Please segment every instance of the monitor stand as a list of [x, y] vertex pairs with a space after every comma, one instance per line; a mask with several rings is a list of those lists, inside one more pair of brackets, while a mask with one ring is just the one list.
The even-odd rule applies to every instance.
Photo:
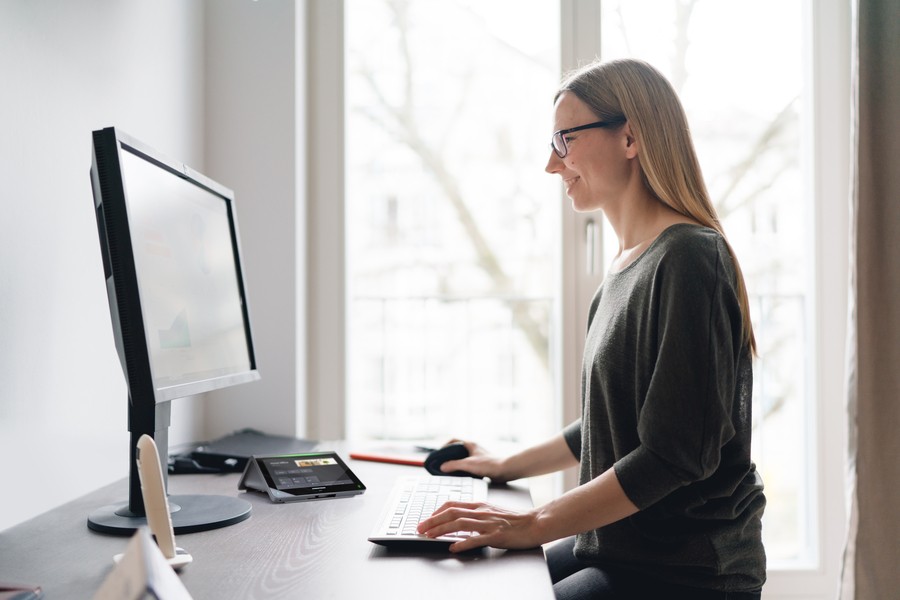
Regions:
[[[167, 495], [167, 473], [162, 467], [161, 457], [168, 457], [169, 402], [155, 406], [156, 422], [162, 425], [152, 436], [151, 451], [139, 461], [138, 449], [142, 434], [132, 429], [130, 447], [129, 497], [127, 502], [101, 507], [90, 514], [87, 521], [88, 528], [97, 532], [116, 535], [132, 535], [138, 528], [148, 525], [145, 507], [159, 507], [167, 504], [173, 528], [175, 534], [191, 533], [229, 526], [249, 518], [252, 506], [248, 501], [235, 497], [220, 495]], [[146, 489], [141, 483], [141, 468], [147, 468]]]
[[[251, 504], [244, 500], [227, 496], [207, 495], [177, 495], [168, 497], [170, 513], [175, 534], [191, 533], [229, 526], [249, 518], [251, 511]], [[127, 536], [132, 534], [140, 527], [147, 525], [147, 520], [145, 516], [134, 514], [129, 508], [128, 503], [100, 507], [88, 516], [88, 527], [92, 530], [102, 533]]]

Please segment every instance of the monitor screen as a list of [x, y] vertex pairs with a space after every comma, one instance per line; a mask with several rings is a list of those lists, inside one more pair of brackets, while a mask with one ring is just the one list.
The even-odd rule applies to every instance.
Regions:
[[[147, 522], [135, 458], [137, 442], [144, 433], [153, 438], [165, 465], [172, 400], [259, 379], [253, 345], [232, 190], [116, 129], [108, 128], [93, 132], [92, 187], [114, 339], [128, 389], [129, 463], [130, 467], [128, 504], [103, 507], [88, 516], [88, 526], [95, 531], [126, 535]], [[173, 496], [172, 522], [177, 534], [231, 525], [250, 516], [250, 504], [241, 499], [217, 496]]]
[[126, 150], [120, 154], [125, 185], [127, 210], [134, 247], [134, 260], [154, 385], [158, 390], [247, 371], [252, 367], [246, 335], [242, 297], [238, 282], [233, 248], [228, 204], [221, 197]]

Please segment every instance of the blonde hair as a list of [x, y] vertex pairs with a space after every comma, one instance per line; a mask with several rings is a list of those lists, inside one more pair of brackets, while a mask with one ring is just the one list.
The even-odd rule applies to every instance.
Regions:
[[627, 121], [637, 141], [641, 176], [645, 186], [655, 198], [678, 212], [718, 232], [725, 240], [736, 270], [738, 299], [742, 316], [742, 339], [755, 355], [756, 344], [751, 321], [749, 300], [742, 272], [733, 249], [728, 242], [716, 211], [710, 199], [695, 152], [685, 113], [676, 93], [666, 78], [648, 63], [638, 60], [624, 59], [605, 62], [594, 62], [568, 74], [557, 93], [556, 98], [564, 92], [571, 92], [592, 109], [600, 120]]

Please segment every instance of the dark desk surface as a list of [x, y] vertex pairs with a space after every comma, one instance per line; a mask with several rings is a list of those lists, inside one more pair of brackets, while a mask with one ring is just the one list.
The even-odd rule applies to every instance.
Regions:
[[[366, 540], [384, 508], [395, 476], [419, 473], [418, 468], [350, 460], [346, 451], [339, 452], [369, 489], [363, 495], [351, 498], [275, 505], [265, 495], [237, 491], [238, 475], [178, 475], [169, 477], [169, 491], [172, 495], [203, 493], [229, 495], [248, 499], [253, 507], [249, 520], [220, 529], [177, 536], [176, 543], [192, 554], [195, 561], [183, 570], [180, 578], [195, 599], [358, 598], [539, 598], [554, 597], [542, 550], [508, 551], [489, 549], [463, 558], [445, 553], [411, 554], [387, 550]], [[87, 515], [97, 508], [124, 500], [128, 484], [124, 479], [0, 533], [0, 580], [42, 585], [47, 600], [90, 598], [112, 568], [112, 555], [122, 552], [129, 538], [101, 535], [86, 528]], [[490, 502], [512, 508], [531, 507], [530, 495], [525, 487], [490, 488]]]

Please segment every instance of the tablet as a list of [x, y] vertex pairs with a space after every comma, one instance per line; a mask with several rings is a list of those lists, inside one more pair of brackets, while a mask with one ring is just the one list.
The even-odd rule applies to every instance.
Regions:
[[335, 452], [314, 452], [297, 454], [252, 456], [249, 460], [239, 483], [239, 489], [251, 489], [267, 493], [272, 502], [286, 502], [344, 497], [362, 494], [366, 489], [364, 485]]

